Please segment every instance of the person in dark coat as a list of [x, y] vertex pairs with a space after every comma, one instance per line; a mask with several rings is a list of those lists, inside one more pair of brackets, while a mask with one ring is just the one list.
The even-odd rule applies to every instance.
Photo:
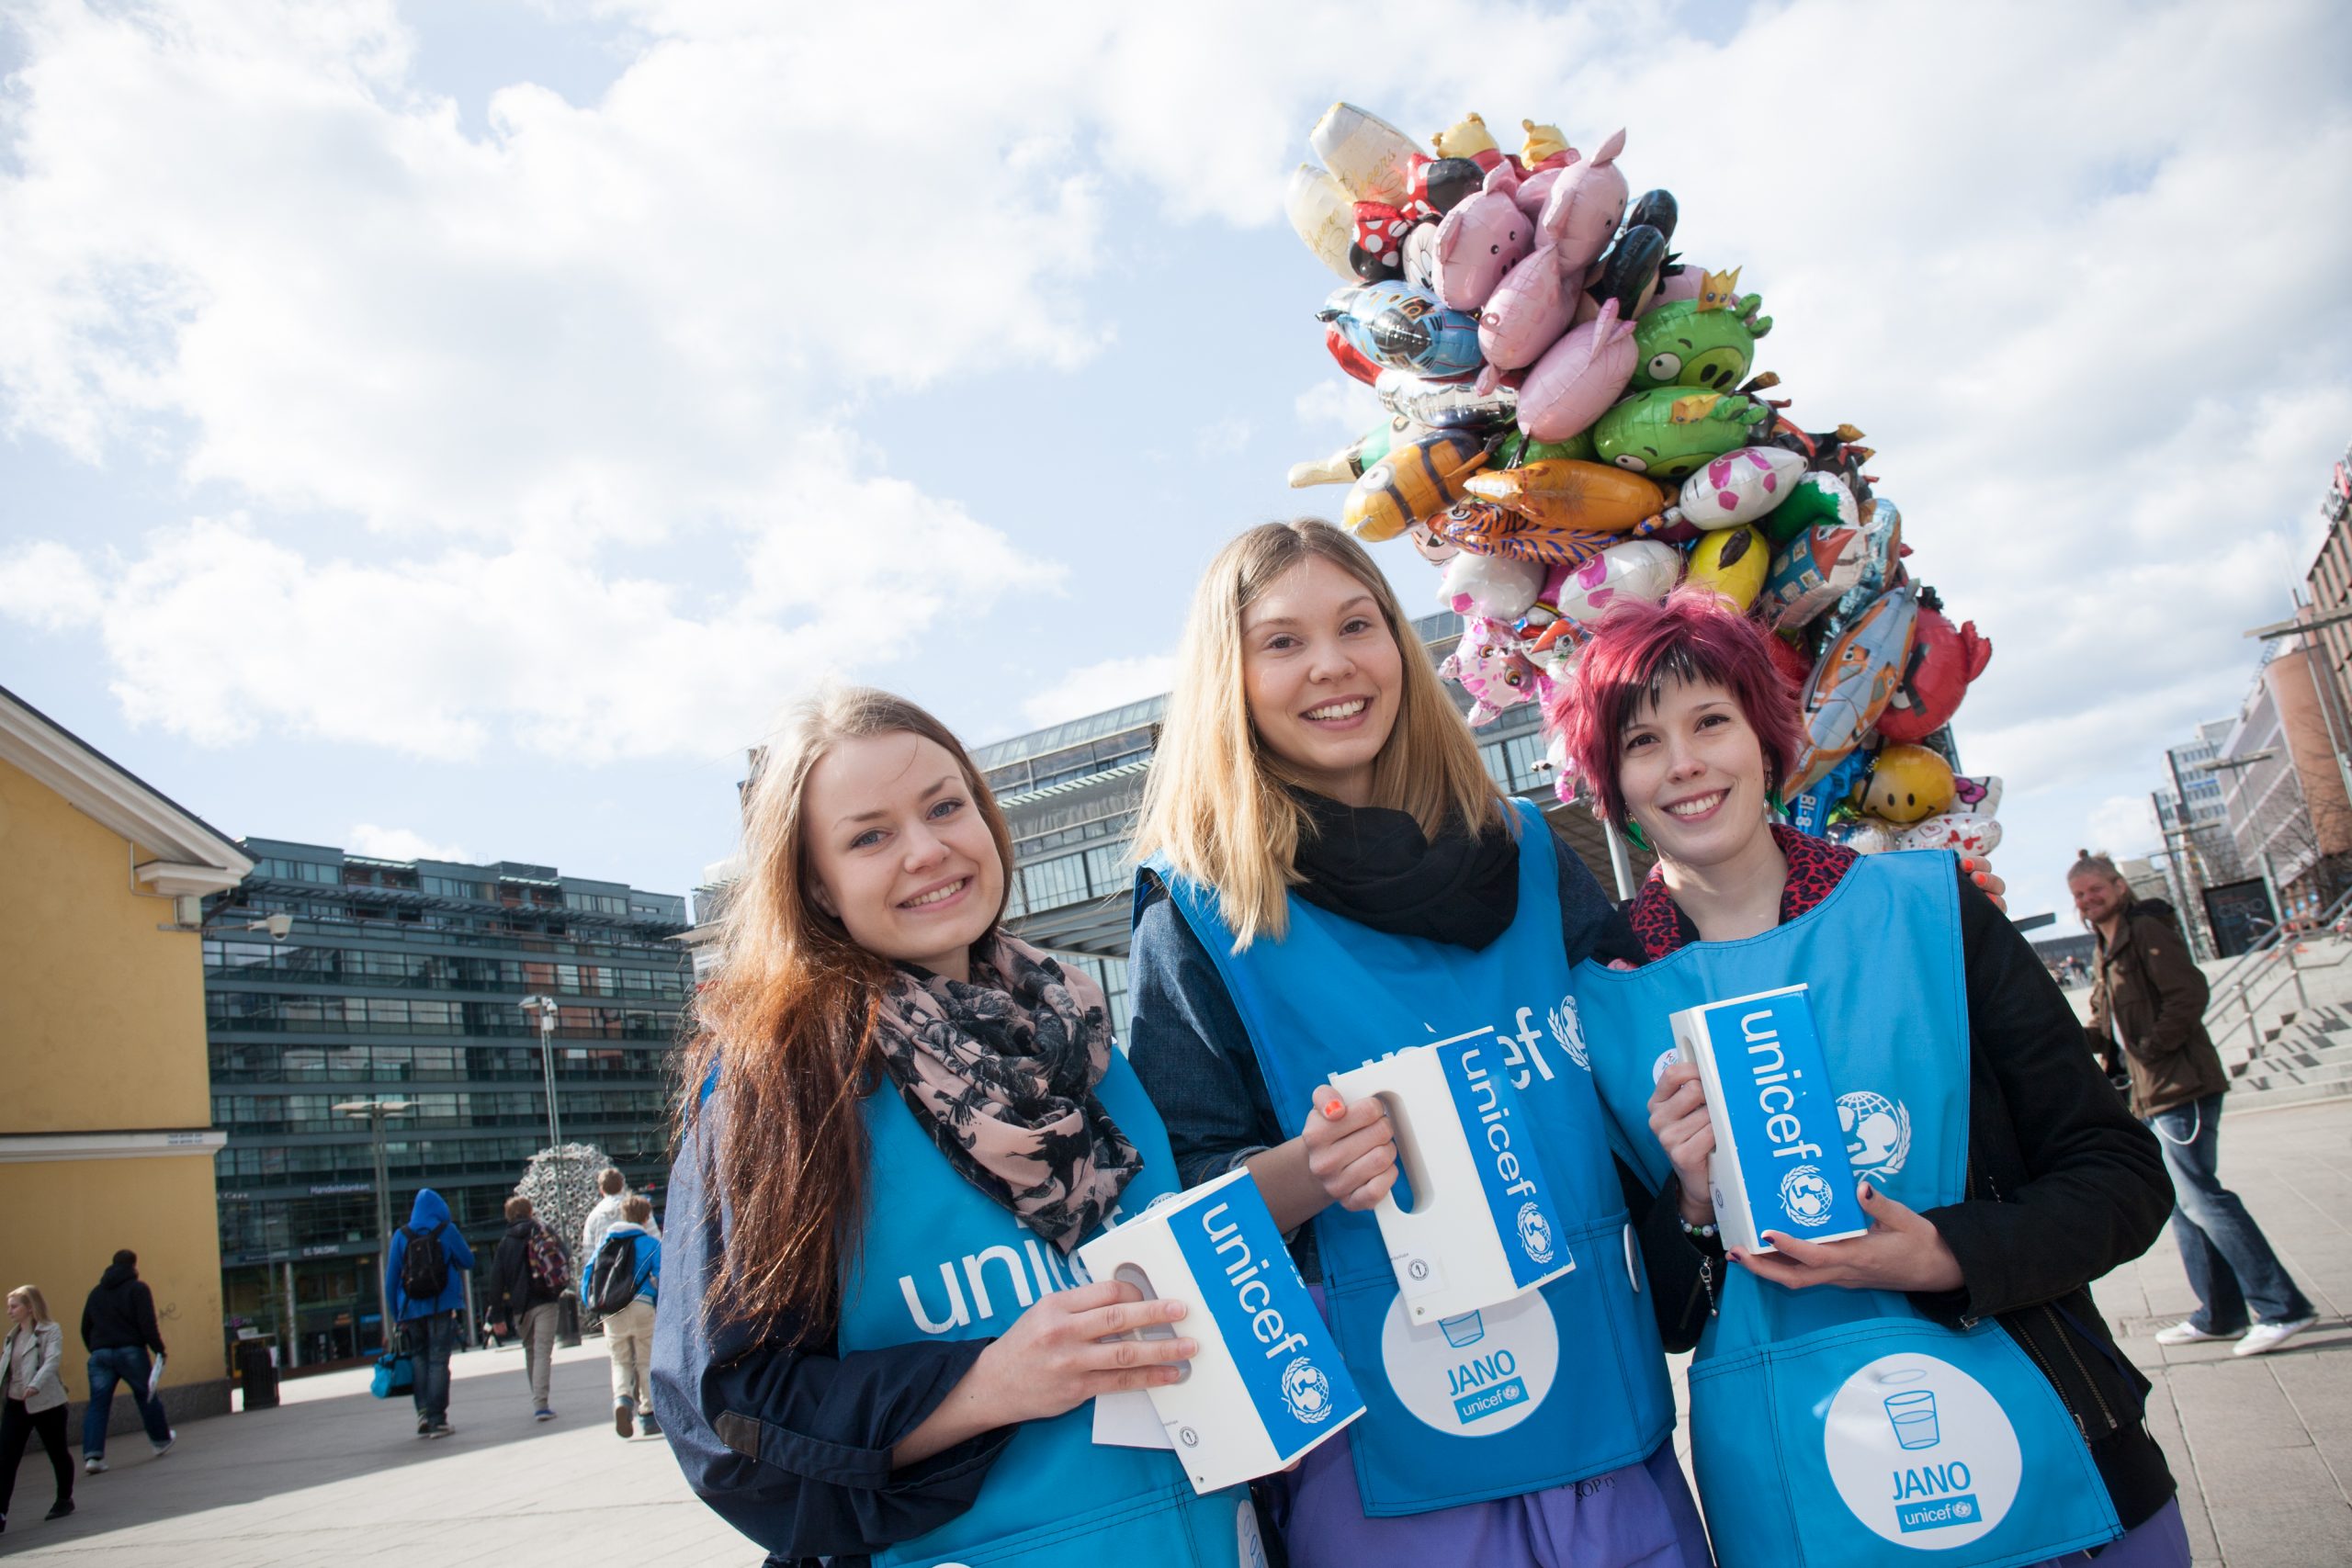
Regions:
[[2109, 857], [2082, 851], [2067, 879], [2078, 913], [2098, 940], [2087, 1034], [2090, 1048], [2110, 1075], [2128, 1071], [2132, 1112], [2156, 1131], [2176, 1194], [2170, 1224], [2199, 1307], [2189, 1317], [2157, 1333], [2158, 1343], [2176, 1346], [2212, 1339], [2237, 1339], [2233, 1354], [2245, 1357], [2276, 1348], [2316, 1322], [2315, 1310], [2292, 1280], [2239, 1197], [2218, 1180], [2218, 1144], [2222, 1108], [2230, 1077], [2203, 1024], [2210, 990], [2176, 924], [2169, 904], [2137, 898]]
[[[503, 1337], [510, 1334], [524, 1341], [526, 1371], [536, 1420], [554, 1419], [550, 1400], [551, 1360], [559, 1326], [560, 1302], [565, 1284], [561, 1249], [546, 1224], [534, 1216], [532, 1201], [519, 1195], [508, 1198], [503, 1210], [510, 1225], [494, 1251], [492, 1268], [493, 1327]], [[535, 1267], [533, 1258], [535, 1248], [542, 1261]]]
[[84, 1416], [83, 1443], [85, 1470], [94, 1474], [107, 1469], [104, 1450], [116, 1383], [125, 1384], [141, 1415], [148, 1438], [159, 1458], [176, 1441], [160, 1396], [150, 1392], [151, 1351], [157, 1363], [165, 1356], [151, 1289], [138, 1276], [134, 1251], [119, 1249], [96, 1287], [88, 1293], [80, 1329], [88, 1356], [86, 1372], [90, 1397]]

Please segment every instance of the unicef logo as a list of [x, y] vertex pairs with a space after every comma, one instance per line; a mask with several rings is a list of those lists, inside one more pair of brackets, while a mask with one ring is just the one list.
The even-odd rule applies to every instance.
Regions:
[[1308, 1425], [1321, 1424], [1334, 1410], [1329, 1379], [1306, 1356], [1294, 1359], [1284, 1369], [1281, 1380], [1281, 1393], [1286, 1406], [1295, 1418]]
[[1780, 1183], [1779, 1193], [1781, 1208], [1795, 1224], [1807, 1227], [1818, 1227], [1828, 1222], [1835, 1201], [1833, 1189], [1817, 1166], [1803, 1165], [1789, 1171]]
[[1903, 1170], [1911, 1146], [1912, 1128], [1906, 1107], [1876, 1092], [1862, 1090], [1838, 1096], [1838, 1114], [1853, 1173], [1859, 1176], [1883, 1179]]
[[1590, 1071], [1588, 1046], [1574, 997], [1564, 997], [1559, 1007], [1547, 1012], [1547, 1021], [1553, 1036], [1579, 1069]]
[[1522, 1205], [1517, 1215], [1516, 1228], [1523, 1248], [1530, 1258], [1539, 1264], [1548, 1263], [1553, 1256], [1553, 1239], [1549, 1222], [1536, 1203], [1530, 1201]]

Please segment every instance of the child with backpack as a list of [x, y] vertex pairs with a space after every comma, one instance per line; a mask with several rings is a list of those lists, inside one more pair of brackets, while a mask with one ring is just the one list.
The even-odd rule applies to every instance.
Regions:
[[582, 1289], [583, 1306], [603, 1318], [612, 1376], [615, 1428], [620, 1438], [630, 1438], [639, 1420], [647, 1435], [661, 1434], [652, 1408], [650, 1379], [652, 1333], [659, 1292], [660, 1240], [650, 1232], [651, 1205], [645, 1196], [631, 1193], [619, 1205], [619, 1219], [608, 1228], [583, 1275]]
[[447, 1418], [449, 1384], [448, 1363], [460, 1337], [465, 1298], [463, 1272], [474, 1269], [476, 1260], [441, 1196], [430, 1188], [418, 1191], [408, 1224], [396, 1230], [386, 1253], [386, 1298], [402, 1352], [413, 1362], [413, 1393], [419, 1438], [444, 1438], [454, 1432]]
[[519, 1195], [508, 1198], [503, 1210], [509, 1224], [495, 1251], [492, 1265], [492, 1327], [499, 1335], [521, 1337], [536, 1420], [553, 1420], [549, 1388], [552, 1356], [559, 1324], [560, 1302], [569, 1283], [568, 1261], [551, 1229], [534, 1217], [532, 1201]]

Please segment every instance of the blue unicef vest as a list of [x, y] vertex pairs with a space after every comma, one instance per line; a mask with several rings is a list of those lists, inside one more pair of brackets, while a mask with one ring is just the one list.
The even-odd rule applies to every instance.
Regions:
[[[2117, 1516], [2080, 1432], [2052, 1385], [1997, 1323], [1953, 1331], [1919, 1315], [1903, 1293], [1775, 1286], [1730, 1266], [1690, 1373], [1692, 1459], [1715, 1551], [1724, 1568], [1839, 1568], [1908, 1562], [1970, 1568], [2038, 1563], [2120, 1536]], [[1916, 1212], [1961, 1201], [1967, 1178], [1970, 1044], [1955, 877], [1949, 854], [1923, 852], [1863, 857], [1819, 906], [1774, 930], [1741, 941], [1693, 943], [1639, 970], [1611, 971], [1588, 962], [1575, 970], [1575, 995], [1600, 1089], [1630, 1153], [1656, 1185], [1671, 1168], [1647, 1125], [1647, 1101], [1672, 1053], [1670, 1012], [1804, 982], [1834, 1089], [1850, 1171]]]
[[[1091, 1402], [1056, 1418], [1024, 1423], [999, 1455], [974, 1506], [929, 1534], [875, 1553], [875, 1564], [931, 1568], [1019, 1563], [1030, 1568], [1261, 1568], [1265, 1561], [1248, 1490], [1238, 1487], [1200, 1497], [1170, 1451], [1094, 1445]], [[869, 1210], [856, 1278], [844, 1286], [838, 1347], [843, 1354], [915, 1342], [1001, 1336], [1038, 1296], [1080, 1282], [1065, 1257], [955, 1172], [895, 1092], [886, 1086], [862, 1101], [871, 1150]], [[1144, 1156], [1144, 1167], [1122, 1195], [1121, 1209], [1133, 1213], [1172, 1187], [1173, 1161], [1162, 1125], [1122, 1053], [1115, 1052], [1097, 1092], [1107, 1112]]]
[[1643, 1461], [1672, 1431], [1674, 1405], [1651, 1307], [1634, 1284], [1634, 1245], [1604, 1122], [1572, 1016], [1551, 831], [1532, 807], [1521, 807], [1518, 916], [1505, 933], [1481, 951], [1376, 931], [1291, 897], [1287, 937], [1258, 941], [1238, 956], [1215, 894], [1157, 866], [1150, 868], [1216, 963], [1248, 1031], [1282, 1126], [1295, 1135], [1328, 1077], [1412, 1045], [1491, 1029], [1521, 1096], [1521, 1112], [1545, 1129], [1534, 1150], [1562, 1220], [1573, 1272], [1498, 1307], [1418, 1327], [1410, 1323], [1374, 1216], [1328, 1207], [1315, 1221], [1329, 1321], [1368, 1412], [1348, 1433], [1365, 1514], [1393, 1517], [1549, 1489]]

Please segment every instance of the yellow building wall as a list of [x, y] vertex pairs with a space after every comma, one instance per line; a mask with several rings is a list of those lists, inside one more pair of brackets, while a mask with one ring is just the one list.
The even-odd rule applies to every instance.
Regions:
[[138, 1272], [154, 1295], [160, 1332], [167, 1350], [166, 1387], [218, 1380], [226, 1376], [214, 1174], [209, 1154], [0, 1164], [0, 1213], [8, 1216], [0, 1236], [0, 1279], [8, 1289], [27, 1283], [38, 1285], [66, 1334], [66, 1387], [75, 1400], [88, 1395], [79, 1327], [84, 1301], [118, 1248], [129, 1247], [138, 1255]]
[[[10, 870], [0, 901], [0, 1134], [108, 1133], [208, 1128], [211, 1123], [199, 939], [192, 932], [158, 931], [175, 917], [172, 900], [137, 892], [131, 866], [149, 856], [13, 765], [0, 761], [0, 863]], [[225, 1377], [213, 1160], [207, 1154], [2, 1163], [0, 1175], [0, 1283], [39, 1285], [67, 1330], [69, 1385], [75, 1398], [86, 1396], [77, 1335], [82, 1302], [118, 1247], [131, 1247], [154, 1294], [169, 1358], [167, 1385]]]

